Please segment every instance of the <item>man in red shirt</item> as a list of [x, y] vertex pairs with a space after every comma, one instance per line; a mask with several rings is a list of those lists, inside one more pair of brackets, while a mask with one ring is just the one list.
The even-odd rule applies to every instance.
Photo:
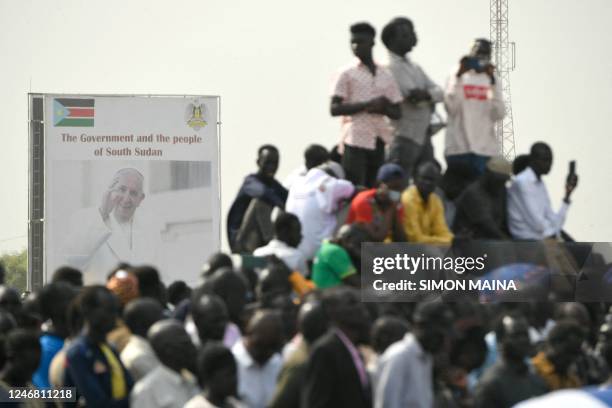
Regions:
[[373, 240], [380, 242], [390, 239], [397, 241], [404, 241], [405, 239], [401, 226], [401, 206], [398, 206], [402, 191], [405, 186], [405, 173], [401, 166], [393, 163], [387, 163], [380, 167], [377, 174], [377, 187], [363, 191], [355, 196], [351, 204], [346, 224], [358, 223], [363, 224]]

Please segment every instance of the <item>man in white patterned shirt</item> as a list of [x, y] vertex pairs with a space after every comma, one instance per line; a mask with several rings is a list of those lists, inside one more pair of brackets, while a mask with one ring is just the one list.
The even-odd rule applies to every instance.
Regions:
[[342, 164], [348, 180], [357, 185], [373, 187], [375, 182], [377, 170], [384, 161], [384, 145], [390, 142], [392, 135], [391, 128], [386, 118], [399, 119], [401, 115], [399, 104], [403, 99], [395, 80], [387, 69], [375, 63], [372, 56], [372, 49], [374, 45], [375, 30], [369, 23], [356, 23], [350, 27], [351, 35], [351, 46], [357, 61], [342, 71], [334, 85], [331, 104], [331, 116], [342, 116], [342, 131], [340, 144], [343, 151]]
[[389, 63], [388, 67], [397, 82], [404, 99], [401, 105], [401, 119], [393, 121], [394, 129], [394, 136], [388, 152], [388, 160], [401, 165], [408, 177], [412, 176], [418, 163], [430, 161], [434, 158], [429, 127], [432, 112], [436, 103], [443, 102], [443, 90], [428, 77], [421, 67], [412, 61], [408, 55], [417, 43], [417, 38], [413, 24], [407, 17], [397, 17], [390, 21], [384, 28], [382, 32], [382, 40], [389, 51]]

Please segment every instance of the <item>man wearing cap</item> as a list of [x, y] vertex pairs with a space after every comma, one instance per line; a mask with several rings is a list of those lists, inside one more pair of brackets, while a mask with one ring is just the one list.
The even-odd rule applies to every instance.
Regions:
[[468, 237], [476, 239], [511, 239], [508, 230], [506, 213], [507, 203], [506, 184], [512, 173], [512, 165], [502, 157], [494, 157], [488, 161], [484, 173], [463, 192], [457, 199], [457, 210], [453, 230], [457, 236]]
[[436, 186], [440, 177], [440, 171], [438, 166], [432, 162], [425, 162], [418, 167], [415, 178], [415, 184], [404, 191], [401, 198], [403, 210], [403, 225], [406, 236], [410, 242], [430, 244], [449, 244], [452, 240], [453, 236], [446, 223], [444, 212], [444, 207], [441, 200], [434, 192]]
[[469, 164], [477, 174], [482, 174], [489, 158], [500, 154], [494, 128], [495, 122], [503, 119], [505, 115], [505, 107], [499, 82], [494, 74], [495, 68], [490, 62], [491, 56], [491, 42], [485, 39], [477, 39], [474, 44], [469, 55], [463, 57], [459, 64], [459, 69], [452, 74], [447, 83], [444, 96], [444, 102], [448, 117], [445, 145], [445, 154], [447, 162], [460, 162]]
[[378, 169], [377, 179], [378, 187], [366, 190], [356, 195], [351, 204], [346, 224], [361, 223], [374, 241], [382, 242], [393, 238], [397, 241], [403, 241], [403, 232], [400, 227], [401, 209], [398, 205], [401, 197], [401, 192], [405, 185], [405, 172], [399, 165], [392, 163], [386, 163]]

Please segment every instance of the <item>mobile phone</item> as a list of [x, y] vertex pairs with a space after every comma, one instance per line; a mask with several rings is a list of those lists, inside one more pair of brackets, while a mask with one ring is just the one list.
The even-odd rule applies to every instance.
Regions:
[[576, 173], [576, 162], [575, 160], [571, 160], [569, 163], [569, 171], [568, 173], [567, 180], [569, 183], [569, 181]]
[[471, 69], [477, 71], [479, 71], [481, 68], [480, 60], [478, 58], [472, 57], [468, 57], [466, 61], [466, 67], [467, 69]]

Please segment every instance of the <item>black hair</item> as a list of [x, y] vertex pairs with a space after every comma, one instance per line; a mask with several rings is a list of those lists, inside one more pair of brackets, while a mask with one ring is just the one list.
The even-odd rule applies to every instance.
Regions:
[[434, 167], [438, 172], [440, 175], [442, 169], [440, 163], [434, 160], [424, 160], [426, 161], [419, 162], [416, 169], [416, 174], [417, 178], [420, 173], [421, 173], [422, 169], [424, 169], [427, 167]]
[[344, 317], [342, 314], [347, 304], [351, 302], [360, 302], [360, 295], [358, 290], [354, 288], [342, 285], [327, 289], [322, 295], [322, 305], [325, 312], [331, 322], [337, 323], [342, 321]]
[[324, 146], [316, 144], [312, 144], [305, 150], [304, 155], [305, 163], [307, 170], [318, 166], [328, 161], [330, 156], [328, 151]]
[[569, 338], [573, 336], [580, 338], [584, 338], [585, 337], [583, 329], [579, 324], [572, 320], [563, 320], [556, 322], [555, 326], [549, 331], [547, 338], [547, 342], [552, 345], [562, 344]]
[[0, 285], [3, 285], [5, 281], [6, 271], [4, 266], [1, 261], [0, 264]]
[[393, 316], [382, 316], [373, 323], [371, 331], [371, 335], [372, 347], [378, 354], [382, 354], [391, 344], [402, 339], [409, 329], [409, 323], [404, 319]]
[[226, 309], [226, 305], [224, 300], [219, 296], [215, 294], [199, 290], [197, 290], [194, 294], [191, 299], [191, 310], [192, 316], [197, 315], [204, 315], [208, 312], [202, 304], [202, 299], [208, 299], [212, 305], [215, 303], [221, 305]]
[[145, 266], [134, 267], [131, 271], [135, 274], [138, 279], [139, 292], [141, 297], [150, 297], [158, 300], [163, 305], [165, 301], [164, 297], [165, 293], [165, 289], [160, 279], [158, 270], [152, 266]]
[[210, 293], [218, 295], [223, 299], [228, 295], [230, 290], [227, 286], [231, 286], [236, 283], [239, 283], [246, 286], [244, 280], [234, 269], [227, 267], [221, 267], [205, 279], [201, 286], [195, 289], [192, 295], [192, 299], [202, 293]]
[[482, 44], [487, 45], [490, 47], [492, 47], [492, 42], [487, 38], [482, 37], [480, 38], [476, 38], [474, 41], [475, 44]]
[[192, 298], [201, 293], [213, 293], [223, 299], [226, 304], [231, 320], [235, 323], [241, 324], [240, 314], [243, 308], [246, 303], [248, 287], [248, 283], [242, 275], [228, 267], [222, 267], [209, 276], [205, 277], [204, 281], [199, 287], [195, 289]]
[[374, 27], [370, 24], [366, 22], [360, 22], [354, 24], [350, 26], [350, 30], [351, 34], [366, 34], [372, 36], [370, 37], [375, 37], [376, 33]]
[[123, 312], [123, 319], [126, 325], [133, 334], [143, 337], [146, 337], [148, 329], [156, 322], [163, 317], [163, 309], [160, 304], [156, 300], [149, 298], [140, 298], [132, 301], [127, 304]]
[[452, 313], [451, 310], [447, 304], [437, 299], [427, 299], [417, 304], [413, 314], [413, 320], [415, 324], [433, 322], [440, 324], [452, 317]]
[[69, 335], [67, 316], [67, 311], [70, 304], [78, 295], [78, 289], [68, 282], [58, 281], [45, 286], [39, 291], [38, 300], [42, 317], [46, 319], [50, 319], [53, 323], [54, 328], [60, 336], [65, 337]]
[[52, 280], [53, 283], [58, 282], [66, 282], [74, 286], [79, 287], [83, 287], [83, 278], [82, 273], [80, 270], [67, 266], [62, 266], [53, 273]]
[[260, 157], [264, 150], [270, 150], [276, 152], [278, 155], [279, 151], [278, 148], [276, 146], [269, 144], [264, 144], [258, 148], [257, 156]]
[[543, 142], [540, 141], [535, 143], [531, 146], [530, 153], [530, 157], [532, 157], [536, 154], [538, 154], [544, 150], [548, 151], [548, 152], [552, 153], [552, 149], [551, 148], [547, 143]]
[[217, 270], [223, 267], [233, 268], [233, 264], [232, 260], [230, 256], [222, 252], [218, 252], [211, 255], [204, 267], [202, 275], [205, 277], [213, 274]]
[[281, 260], [275, 257], [270, 257], [266, 268], [260, 273], [257, 284], [256, 289], [258, 292], [259, 300], [264, 306], [269, 307], [269, 303], [274, 300], [275, 296], [291, 293], [292, 287], [289, 278], [291, 271], [287, 265]]
[[[302, 307], [298, 313], [298, 328], [304, 338], [309, 345], [311, 345], [326, 332], [329, 324], [327, 317], [319, 300], [302, 303]], [[310, 304], [309, 310], [305, 312], [301, 309]]]
[[188, 299], [191, 295], [192, 290], [184, 281], [180, 280], [173, 282], [168, 286], [167, 291], [168, 302], [175, 306], [185, 299]]
[[395, 37], [397, 32], [397, 27], [398, 27], [404, 24], [408, 24], [412, 27], [413, 25], [412, 21], [405, 17], [396, 17], [386, 24], [382, 31], [381, 36], [382, 41], [385, 46], [389, 49], [391, 43]]
[[19, 357], [28, 359], [29, 371], [30, 378], [38, 365], [38, 361], [33, 359], [32, 351], [36, 351], [40, 359], [41, 347], [38, 331], [34, 330], [18, 327], [4, 336], [0, 336], [0, 364], [4, 369], [9, 361], [15, 367], [19, 367], [21, 372], [24, 368], [25, 361], [20, 361]]
[[0, 294], [1, 298], [0, 302], [4, 306], [9, 306], [5, 308], [14, 307], [21, 308], [22, 302], [19, 293], [16, 289], [9, 286], [4, 285], [0, 285]]
[[2, 310], [0, 310], [0, 336], [9, 332], [17, 326], [17, 322], [12, 314], [6, 311]]
[[7, 360], [14, 356], [15, 353], [25, 350], [40, 349], [39, 335], [34, 331], [21, 328], [16, 328], [7, 334], [4, 339], [4, 351]]
[[485, 38], [478, 38], [474, 40], [474, 43], [472, 47], [473, 52], [484, 51], [488, 54], [492, 54], [492, 43], [489, 39]]
[[288, 212], [284, 212], [279, 215], [274, 222], [274, 231], [276, 236], [282, 235], [288, 231], [291, 227], [293, 223], [297, 222], [299, 225], [300, 221], [296, 215]]
[[529, 163], [530, 155], [526, 154], [524, 154], [516, 156], [512, 164], [512, 171], [514, 175], [516, 175], [520, 173], [528, 167]]
[[[100, 285], [91, 285], [93, 286], [88, 286], [83, 289], [77, 298], [80, 310], [82, 317], [86, 320], [90, 313], [99, 307], [101, 302], [100, 301], [101, 296], [107, 295], [116, 298], [116, 296], [108, 289], [104, 286]], [[117, 298], [117, 307], [119, 306], [119, 302]]]
[[198, 357], [197, 366], [198, 381], [201, 387], [204, 388], [207, 382], [211, 379], [215, 372], [226, 367], [231, 367], [236, 371], [236, 362], [232, 352], [224, 346], [220, 344], [212, 343], [203, 348]]

